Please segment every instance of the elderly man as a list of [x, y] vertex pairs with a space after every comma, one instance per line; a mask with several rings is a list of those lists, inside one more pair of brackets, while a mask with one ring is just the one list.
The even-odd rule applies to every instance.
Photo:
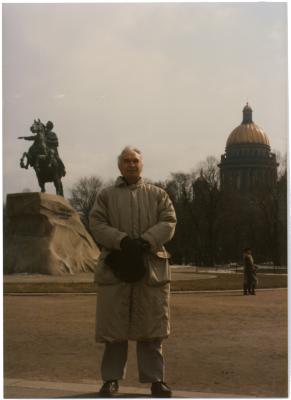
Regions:
[[141, 152], [134, 147], [126, 147], [118, 158], [118, 164], [121, 175], [116, 181], [114, 185], [103, 190], [97, 198], [90, 214], [90, 229], [95, 239], [102, 248], [95, 275], [98, 288], [96, 326], [96, 341], [106, 343], [101, 366], [101, 373], [104, 383], [100, 391], [100, 396], [109, 397], [118, 391], [118, 381], [124, 378], [127, 360], [128, 340], [136, 341], [137, 358], [140, 382], [151, 383], [151, 392], [154, 397], [171, 397], [171, 390], [164, 381], [164, 361], [162, 351], [162, 340], [169, 336], [169, 313], [170, 269], [168, 261], [168, 254], [163, 245], [171, 239], [174, 233], [176, 222], [176, 215], [172, 204], [166, 192], [157, 186], [147, 183], [141, 178], [143, 163]]

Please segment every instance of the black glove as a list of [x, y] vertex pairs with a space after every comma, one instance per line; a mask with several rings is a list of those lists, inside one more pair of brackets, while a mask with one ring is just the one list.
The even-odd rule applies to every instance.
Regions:
[[136, 240], [140, 243], [139, 244], [144, 252], [150, 251], [150, 247], [151, 247], [149, 242], [141, 238], [137, 239], [134, 240]]
[[148, 242], [141, 238], [136, 239], [132, 239], [128, 236], [127, 236], [121, 240], [120, 245], [121, 250], [133, 256], [138, 255], [144, 252], [145, 251], [149, 251], [150, 247], [150, 245]]
[[135, 282], [143, 278], [146, 272], [146, 269], [144, 265], [143, 254], [145, 251], [149, 251], [151, 245], [146, 241], [140, 238], [138, 239], [132, 239], [127, 236], [121, 240], [120, 245], [121, 251], [117, 250], [113, 251], [106, 257], [105, 262], [112, 270], [115, 276], [122, 281], [127, 282]]

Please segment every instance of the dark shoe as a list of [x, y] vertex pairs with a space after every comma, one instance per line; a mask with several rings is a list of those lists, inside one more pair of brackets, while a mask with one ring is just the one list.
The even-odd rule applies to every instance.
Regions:
[[171, 390], [168, 385], [165, 382], [160, 381], [152, 383], [151, 389], [151, 393], [153, 397], [163, 398], [167, 398], [172, 396], [172, 394]]
[[118, 381], [116, 380], [112, 380], [114, 381], [106, 381], [101, 388], [99, 392], [99, 395], [102, 397], [110, 397], [117, 393], [119, 389]]

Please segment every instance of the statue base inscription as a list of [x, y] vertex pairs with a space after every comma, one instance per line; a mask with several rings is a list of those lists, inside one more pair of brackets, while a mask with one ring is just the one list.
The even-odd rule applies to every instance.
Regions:
[[82, 223], [78, 214], [63, 197], [44, 193], [18, 193], [8, 195], [6, 207], [9, 220], [9, 228], [6, 251], [6, 270], [10, 273], [32, 273], [58, 275], [73, 274], [83, 272], [94, 272], [100, 251]]

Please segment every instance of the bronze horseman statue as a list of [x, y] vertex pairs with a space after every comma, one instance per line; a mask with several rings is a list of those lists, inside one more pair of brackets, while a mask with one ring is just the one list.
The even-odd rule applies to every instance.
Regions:
[[45, 192], [45, 182], [53, 182], [56, 189], [56, 194], [63, 196], [63, 188], [61, 178], [66, 175], [65, 167], [59, 156], [57, 146], [58, 148], [58, 139], [56, 134], [52, 131], [54, 124], [49, 120], [45, 126], [39, 119], [35, 120], [30, 129], [34, 136], [26, 136], [18, 137], [18, 139], [25, 139], [33, 142], [28, 151], [23, 153], [20, 163], [21, 168], [27, 169], [30, 166], [34, 168], [37, 177], [41, 192]]

